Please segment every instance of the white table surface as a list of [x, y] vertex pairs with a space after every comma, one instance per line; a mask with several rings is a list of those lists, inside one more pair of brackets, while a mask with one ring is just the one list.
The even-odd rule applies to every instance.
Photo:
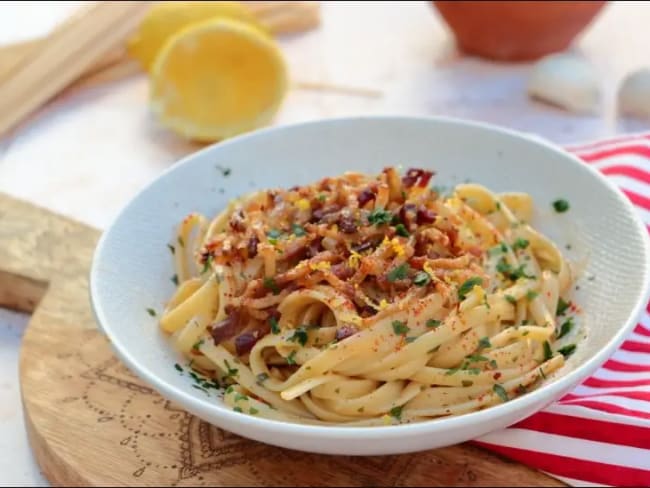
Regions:
[[[323, 26], [314, 32], [281, 40], [294, 81], [316, 81], [381, 90], [382, 98], [366, 98], [292, 89], [275, 121], [280, 124], [330, 117], [364, 114], [441, 115], [482, 120], [541, 135], [557, 143], [584, 141], [626, 132], [650, 129], [650, 124], [617, 119], [614, 96], [619, 82], [630, 70], [650, 64], [650, 2], [618, 2], [610, 4], [577, 43], [577, 48], [592, 61], [603, 77], [603, 109], [598, 116], [587, 117], [574, 115], [528, 100], [525, 89], [530, 64], [496, 64], [458, 55], [448, 32], [429, 5], [423, 2], [348, 2], [333, 4], [323, 3]], [[140, 188], [179, 158], [197, 148], [160, 128], [147, 110], [147, 79], [135, 77], [60, 99], [28, 127], [9, 140], [0, 141], [0, 190], [101, 228], [106, 227], [119, 210]], [[0, 435], [0, 485], [42, 485], [46, 483], [31, 457], [24, 434], [17, 376], [18, 347], [27, 317], [0, 309]], [[0, 45], [43, 34], [77, 7], [80, 2], [8, 2], [0, 3]]]

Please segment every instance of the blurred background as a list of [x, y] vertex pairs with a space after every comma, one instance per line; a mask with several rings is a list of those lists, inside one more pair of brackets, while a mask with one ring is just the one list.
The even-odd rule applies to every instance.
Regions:
[[[177, 11], [150, 13], [158, 6], [119, 4], [134, 11], [115, 25], [103, 24], [100, 14], [111, 16], [105, 7], [80, 17], [79, 7], [94, 8], [86, 2], [2, 2], [0, 6], [0, 191], [104, 229], [120, 209], [139, 190], [178, 159], [222, 137], [269, 125], [287, 124], [325, 118], [374, 114], [444, 116], [478, 120], [521, 130], [566, 145], [650, 128], [650, 29], [650, 2], [436, 2], [327, 2], [245, 2], [246, 15], [234, 7], [226, 13], [196, 13], [197, 5], [176, 6]], [[43, 484], [28, 450], [22, 424], [16, 363], [24, 316], [0, 310], [0, 363], [7, 365], [0, 373], [0, 405], [0, 469], [4, 483]], [[191, 26], [223, 16], [233, 37], [226, 42]], [[261, 78], [252, 84], [236, 63], [247, 56]], [[231, 53], [234, 65], [222, 60]], [[174, 113], [174, 102], [184, 106]], [[192, 104], [195, 112], [183, 111]]]

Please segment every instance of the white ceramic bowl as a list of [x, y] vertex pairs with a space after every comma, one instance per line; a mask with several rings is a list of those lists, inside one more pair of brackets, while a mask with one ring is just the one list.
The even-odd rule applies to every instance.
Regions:
[[[331, 120], [268, 129], [211, 146], [184, 159], [160, 176], [127, 205], [101, 239], [95, 254], [90, 283], [92, 301], [98, 322], [123, 362], [164, 396], [203, 419], [242, 436], [288, 448], [329, 454], [369, 455], [400, 453], [444, 446], [475, 438], [523, 419], [568, 392], [606, 360], [631, 330], [650, 293], [650, 253], [645, 232], [630, 203], [597, 172], [564, 151], [533, 137], [481, 124], [443, 119], [374, 117]], [[189, 211], [200, 211], [211, 217], [233, 197], [256, 188], [288, 187], [351, 170], [376, 173], [388, 164], [431, 168], [437, 172], [434, 184], [452, 184], [470, 179], [497, 191], [516, 190], [532, 193], [538, 209], [534, 223], [561, 245], [571, 244], [573, 258], [587, 258], [585, 276], [595, 276], [594, 281], [582, 280], [575, 298], [585, 311], [582, 319], [589, 332], [560, 374], [548, 379], [542, 387], [514, 400], [479, 412], [414, 424], [380, 427], [328, 427], [291, 424], [237, 413], [224, 406], [217, 395], [209, 396], [191, 387], [192, 381], [175, 370], [174, 363], [181, 361], [146, 308], [160, 309], [173, 292], [171, 258], [167, 245], [177, 224]], [[551, 202], [560, 197], [570, 200], [571, 210], [561, 215], [552, 211]], [[226, 178], [218, 167], [232, 169]]]

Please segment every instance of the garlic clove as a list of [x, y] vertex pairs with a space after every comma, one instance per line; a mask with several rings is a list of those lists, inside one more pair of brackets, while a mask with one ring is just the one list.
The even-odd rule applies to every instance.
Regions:
[[592, 65], [585, 59], [574, 54], [562, 53], [544, 57], [534, 65], [528, 83], [528, 95], [532, 98], [576, 113], [593, 114], [597, 113], [600, 107], [601, 93], [600, 82], [598, 74]]
[[650, 68], [641, 68], [627, 75], [620, 86], [618, 92], [618, 110], [621, 115], [626, 115], [639, 118], [650, 118]]

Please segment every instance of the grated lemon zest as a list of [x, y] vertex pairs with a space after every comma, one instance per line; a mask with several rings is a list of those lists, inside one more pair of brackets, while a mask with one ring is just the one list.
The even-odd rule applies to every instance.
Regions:
[[303, 198], [300, 198], [302, 199], [297, 200], [295, 204], [300, 210], [309, 210], [311, 207], [310, 203], [307, 199]]

